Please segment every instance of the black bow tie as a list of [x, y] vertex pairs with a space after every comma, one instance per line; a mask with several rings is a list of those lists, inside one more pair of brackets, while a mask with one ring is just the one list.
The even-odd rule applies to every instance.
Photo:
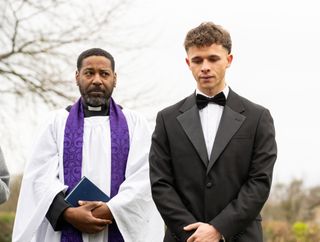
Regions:
[[222, 106], [225, 106], [226, 102], [226, 100], [225, 96], [223, 92], [218, 93], [218, 94], [211, 98], [207, 97], [203, 95], [199, 94], [196, 95], [196, 103], [199, 109], [202, 109], [207, 106], [209, 102], [212, 102]]

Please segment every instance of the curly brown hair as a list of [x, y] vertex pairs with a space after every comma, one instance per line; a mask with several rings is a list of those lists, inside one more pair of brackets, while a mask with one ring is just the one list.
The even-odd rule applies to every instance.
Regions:
[[231, 53], [232, 43], [231, 38], [229, 32], [224, 29], [219, 25], [217, 25], [211, 22], [204, 22], [197, 26], [197, 27], [190, 30], [187, 34], [184, 43], [185, 50], [188, 52], [188, 49], [193, 46], [200, 47], [209, 46], [213, 44], [219, 44], [223, 46], [228, 52], [229, 55]]

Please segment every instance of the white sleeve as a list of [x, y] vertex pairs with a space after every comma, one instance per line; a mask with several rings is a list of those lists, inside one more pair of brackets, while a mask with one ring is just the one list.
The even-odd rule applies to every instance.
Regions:
[[46, 122], [40, 133], [34, 145], [33, 151], [25, 169], [22, 182], [13, 230], [13, 242], [28, 242], [32, 240], [45, 217], [47, 211], [57, 193], [66, 189], [66, 186], [60, 182], [58, 178], [59, 166], [59, 157], [57, 143], [56, 130], [54, 119], [54, 114], [52, 114]]
[[108, 203], [110, 209], [121, 233], [126, 242], [149, 241], [159, 242], [163, 240], [164, 230], [164, 224], [155, 206], [151, 196], [151, 190], [149, 176], [149, 168], [148, 157], [151, 141], [151, 137], [147, 121], [141, 117], [136, 117], [133, 121], [134, 125], [131, 125], [130, 121], [131, 121], [130, 117], [126, 116], [129, 127], [130, 139], [130, 147], [127, 164], [125, 181], [121, 185], [118, 194], [111, 199]]

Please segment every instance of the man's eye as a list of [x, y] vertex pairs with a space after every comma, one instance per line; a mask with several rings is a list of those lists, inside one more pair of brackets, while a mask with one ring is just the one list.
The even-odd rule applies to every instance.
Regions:
[[102, 72], [101, 75], [102, 77], [106, 77], [110, 75], [109, 74], [108, 72]]
[[199, 64], [203, 63], [202, 62], [202, 60], [200, 59], [194, 59], [193, 58], [192, 63]]
[[220, 58], [218, 57], [211, 57], [213, 58], [209, 58], [210, 63], [211, 62], [215, 62], [220, 60]]
[[85, 74], [83, 75], [90, 76], [94, 73], [91, 71], [87, 71], [83, 73]]

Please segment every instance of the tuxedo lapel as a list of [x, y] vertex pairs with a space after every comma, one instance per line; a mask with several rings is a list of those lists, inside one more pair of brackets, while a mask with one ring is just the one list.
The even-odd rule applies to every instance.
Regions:
[[181, 106], [180, 111], [182, 114], [178, 116], [177, 117], [178, 122], [180, 123], [184, 131], [192, 143], [205, 166], [209, 165], [208, 164], [208, 157], [204, 138], [201, 123], [198, 109], [196, 105], [195, 104], [195, 94], [193, 94], [186, 99], [185, 103]]
[[230, 89], [226, 105], [223, 112], [215, 139], [213, 147], [211, 153], [211, 155], [207, 169], [208, 174], [210, 170], [233, 136], [239, 129], [246, 118], [245, 116], [240, 113], [244, 111], [244, 108], [241, 101], [235, 93]]

